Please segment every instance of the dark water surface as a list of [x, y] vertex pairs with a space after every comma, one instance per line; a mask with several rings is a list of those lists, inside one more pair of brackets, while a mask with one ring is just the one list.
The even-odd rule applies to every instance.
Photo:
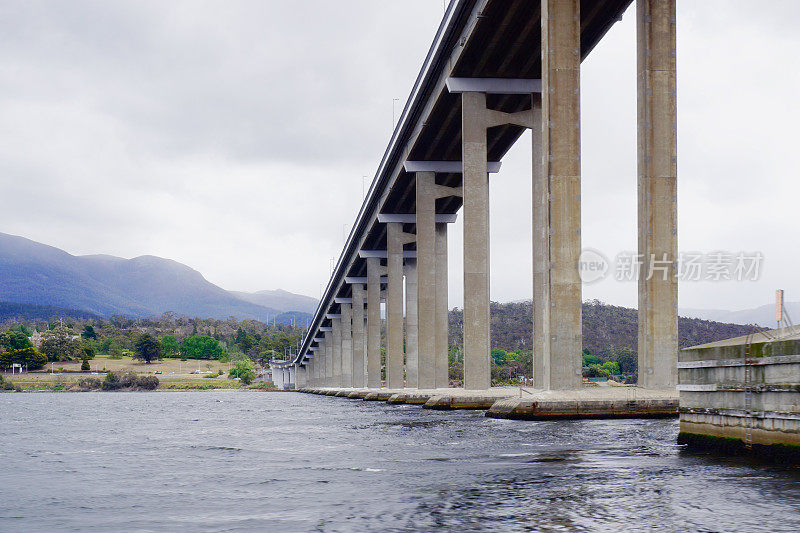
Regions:
[[688, 454], [675, 444], [678, 426], [673, 420], [526, 422], [486, 419], [481, 412], [435, 412], [415, 407], [291, 393], [199, 392], [158, 392], [150, 393], [0, 394], [0, 531], [384, 531], [407, 530], [483, 531], [800, 531], [800, 468]]

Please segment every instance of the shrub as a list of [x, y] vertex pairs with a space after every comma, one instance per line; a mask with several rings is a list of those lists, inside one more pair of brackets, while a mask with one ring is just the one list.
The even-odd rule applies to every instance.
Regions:
[[100, 390], [103, 386], [103, 382], [96, 378], [83, 378], [78, 381], [78, 387], [83, 390]]
[[273, 382], [269, 381], [258, 381], [249, 388], [256, 390], [275, 390], [276, 388]]
[[596, 364], [592, 364], [587, 368], [583, 370], [583, 377], [592, 378], [605, 377], [609, 377], [609, 373], [607, 369], [600, 365]]
[[0, 376], [0, 390], [18, 390], [18, 387], [17, 387], [10, 381], [6, 379], [1, 375]]
[[250, 370], [245, 371], [239, 374], [240, 381], [245, 385], [249, 385], [253, 382], [256, 377], [256, 375]]
[[140, 376], [137, 381], [137, 384], [140, 389], [147, 390], [155, 390], [159, 384], [159, 379], [155, 376]]
[[235, 366], [230, 369], [229, 374], [229, 378], [233, 379], [238, 378], [242, 378], [242, 375], [247, 372], [253, 374], [253, 379], [255, 377], [251, 363], [248, 359], [243, 359], [236, 362]]
[[83, 371], [87, 371], [91, 370], [90, 365], [88, 359], [83, 359], [83, 361], [81, 365], [81, 370]]
[[159, 384], [158, 378], [154, 376], [139, 376], [132, 372], [119, 373], [109, 372], [106, 376], [102, 384], [102, 389], [108, 391], [124, 389], [135, 390], [153, 390], [157, 388]]
[[102, 390], [116, 390], [121, 388], [120, 379], [119, 375], [112, 371], [107, 373], [104, 380], [102, 384]]

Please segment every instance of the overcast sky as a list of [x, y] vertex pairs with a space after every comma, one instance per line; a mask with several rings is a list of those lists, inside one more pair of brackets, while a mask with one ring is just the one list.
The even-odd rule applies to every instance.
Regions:
[[[394, 98], [399, 115], [443, 14], [442, 0], [106, 1], [2, 1], [0, 11], [0, 230], [56, 246], [74, 254], [157, 255], [186, 263], [223, 288], [250, 291], [278, 288], [318, 297], [361, 202], [363, 175], [373, 176], [391, 134]], [[797, 200], [800, 196], [797, 168], [800, 76], [795, 55], [800, 46], [800, 2], [708, 0], [678, 2], [679, 247], [683, 252], [761, 252], [764, 256], [759, 282], [683, 282], [680, 287], [680, 307], [743, 309], [772, 301], [776, 287], [787, 289], [787, 300], [800, 300]], [[582, 65], [582, 174], [583, 244], [613, 259], [620, 252], [636, 250], [636, 152], [635, 15], [633, 5]], [[492, 300], [503, 301], [531, 298], [531, 185], [530, 138], [527, 134], [508, 155], [500, 173], [492, 176]], [[630, 306], [636, 305], [636, 284], [610, 278], [584, 287], [584, 297]], [[451, 305], [461, 305], [461, 224], [451, 230]]]

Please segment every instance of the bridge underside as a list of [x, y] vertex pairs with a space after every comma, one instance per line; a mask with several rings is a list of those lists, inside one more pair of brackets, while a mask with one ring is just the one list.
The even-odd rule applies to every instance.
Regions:
[[[534, 377], [538, 389], [569, 389], [581, 386], [580, 179], [580, 63], [629, 6], [630, 0], [545, 0], [541, 2], [498, 0], [454, 0], [447, 11], [296, 359], [281, 364], [295, 367], [297, 385], [428, 389], [448, 387], [447, 304], [447, 226], [458, 212], [464, 221], [464, 386], [478, 391], [489, 388], [489, 174], [527, 128], [533, 129]], [[658, 260], [662, 276], [640, 276], [640, 385], [650, 388], [674, 387], [677, 352], [677, 291], [673, 267], [677, 253], [675, 217], [676, 148], [675, 135], [675, 0], [639, 0], [637, 7], [639, 167], [639, 246], [644, 273]], [[386, 340], [382, 347], [382, 314], [385, 318]]]

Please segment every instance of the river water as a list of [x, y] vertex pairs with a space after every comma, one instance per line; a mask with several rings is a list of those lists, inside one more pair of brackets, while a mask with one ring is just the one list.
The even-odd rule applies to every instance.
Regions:
[[800, 467], [773, 465], [688, 453], [676, 444], [677, 420], [636, 420], [528, 422], [487, 419], [482, 412], [435, 412], [416, 407], [292, 393], [205, 392], [0, 394], [0, 531], [431, 531], [800, 531]]

